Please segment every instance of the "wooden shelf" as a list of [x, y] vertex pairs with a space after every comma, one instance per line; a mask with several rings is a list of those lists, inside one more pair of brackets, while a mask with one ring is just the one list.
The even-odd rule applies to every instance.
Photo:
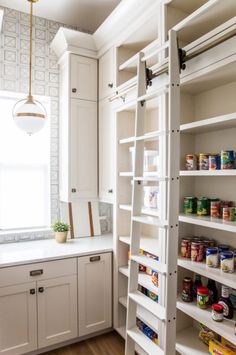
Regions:
[[[139, 272], [138, 282], [140, 286], [142, 286], [149, 290], [149, 291], [158, 295], [159, 293], [158, 287], [155, 286], [152, 281], [151, 276], [147, 274], [144, 272]], [[128, 277], [129, 275], [129, 271], [128, 266], [124, 266], [119, 268], [119, 272], [123, 274], [124, 276]]]
[[192, 171], [184, 170], [180, 171], [180, 176], [196, 176], [194, 177], [201, 176], [213, 176], [217, 177], [222, 176], [236, 176], [236, 169], [232, 169], [228, 170], [198, 170]]
[[225, 129], [236, 127], [236, 112], [232, 112], [234, 113], [214, 117], [210, 118], [181, 125], [179, 130], [183, 133], [196, 134], [203, 133], [211, 131], [215, 131]]
[[133, 216], [133, 221], [140, 223], [154, 226], [160, 228], [165, 228], [167, 225], [167, 221], [161, 221], [159, 218], [150, 216], [142, 215], [138, 215], [140, 216]]
[[178, 260], [178, 266], [179, 266], [192, 271], [205, 277], [209, 278], [227, 286], [233, 288], [235, 288], [236, 282], [236, 273], [225, 273], [220, 270], [220, 268], [213, 268], [207, 267], [206, 262], [195, 262], [188, 259], [182, 258], [180, 257]]
[[170, 132], [166, 131], [155, 131], [147, 133], [142, 136], [134, 137], [135, 136], [124, 138], [119, 140], [119, 144], [135, 143], [133, 142], [143, 140], [148, 141], [152, 141], [160, 137], [161, 136], [167, 135]]
[[225, 319], [221, 322], [219, 323], [214, 321], [211, 316], [211, 308], [205, 309], [201, 309], [197, 307], [195, 302], [189, 303], [183, 302], [181, 298], [182, 297], [178, 297], [177, 302], [177, 308], [187, 315], [191, 317], [197, 321], [203, 324], [221, 336], [222, 336], [233, 343], [235, 343], [235, 339], [234, 328], [235, 320], [231, 320]]
[[[142, 236], [140, 242], [140, 249], [141, 249], [147, 252], [157, 255], [159, 255], [159, 239], [154, 237], [144, 236]], [[126, 244], [130, 245], [130, 236], [120, 236], [119, 239], [122, 242]]]
[[209, 355], [208, 346], [206, 345], [201, 341], [198, 339], [199, 332], [196, 328], [190, 327], [185, 329], [178, 332], [177, 333], [176, 346], [176, 350], [182, 355]]
[[137, 304], [142, 307], [147, 311], [151, 313], [156, 317], [162, 321], [164, 321], [166, 318], [166, 311], [164, 307], [160, 305], [156, 302], [151, 299], [139, 291], [135, 291], [130, 293], [129, 292], [129, 297]]
[[[142, 209], [142, 213], [145, 215], [154, 216], [154, 217], [158, 217], [158, 209], [152, 209], [143, 207]], [[132, 206], [128, 204], [120, 204], [119, 207], [120, 209], [131, 212], [132, 208]]]
[[202, 217], [195, 215], [187, 215], [182, 213], [179, 217], [179, 221], [182, 222], [200, 226], [221, 230], [229, 232], [236, 233], [236, 222], [226, 222], [221, 219], [213, 219], [210, 217]]

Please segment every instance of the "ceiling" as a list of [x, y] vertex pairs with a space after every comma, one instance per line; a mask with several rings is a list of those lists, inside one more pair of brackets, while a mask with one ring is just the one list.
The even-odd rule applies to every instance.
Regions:
[[[68, 25], [75, 26], [86, 31], [93, 32], [97, 29], [113, 10], [122, 0], [39, 0], [34, 6], [34, 15], [56, 21]], [[29, 2], [26, 0], [0, 0], [0, 6], [9, 7], [16, 10], [24, 12], [29, 12]]]

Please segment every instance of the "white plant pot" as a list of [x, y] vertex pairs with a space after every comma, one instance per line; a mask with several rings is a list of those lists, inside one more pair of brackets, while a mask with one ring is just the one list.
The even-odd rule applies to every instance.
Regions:
[[69, 232], [55, 232], [55, 238], [56, 242], [61, 243], [65, 243], [67, 240], [67, 233]]

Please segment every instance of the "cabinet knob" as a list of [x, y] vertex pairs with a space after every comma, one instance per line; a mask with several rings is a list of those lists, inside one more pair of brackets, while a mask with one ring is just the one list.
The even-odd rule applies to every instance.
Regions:
[[113, 83], [109, 83], [108, 86], [109, 88], [113, 88]]
[[76, 88], [72, 88], [72, 93], [76, 93], [77, 91], [77, 89]]
[[109, 193], [113, 193], [113, 189], [109, 189], [108, 192]]
[[38, 290], [39, 293], [43, 293], [44, 291], [44, 287], [39, 287]]
[[30, 289], [30, 294], [33, 295], [34, 295], [36, 291], [34, 290], [36, 289]]
[[76, 188], [72, 188], [71, 192], [72, 190], [72, 193], [76, 193]]

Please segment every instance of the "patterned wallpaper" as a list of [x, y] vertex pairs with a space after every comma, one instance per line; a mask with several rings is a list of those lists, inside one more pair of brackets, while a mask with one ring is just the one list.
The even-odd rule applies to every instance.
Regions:
[[[50, 44], [60, 26], [69, 27], [57, 22], [34, 16], [33, 21], [33, 94], [47, 96], [51, 98], [51, 199], [52, 221], [58, 219], [59, 209], [59, 180], [58, 167], [59, 161], [58, 157], [59, 151], [59, 71], [56, 54], [50, 49]], [[29, 15], [25, 13], [19, 12], [8, 8], [4, 8], [3, 28], [0, 37], [0, 90], [27, 93], [28, 89], [29, 33]], [[47, 238], [51, 236], [51, 233], [41, 232], [35, 233], [25, 233], [19, 234], [0, 235], [0, 242], [6, 242]], [[101, 204], [100, 209], [101, 215], [111, 215], [110, 207]], [[103, 232], [107, 226], [102, 225]]]

